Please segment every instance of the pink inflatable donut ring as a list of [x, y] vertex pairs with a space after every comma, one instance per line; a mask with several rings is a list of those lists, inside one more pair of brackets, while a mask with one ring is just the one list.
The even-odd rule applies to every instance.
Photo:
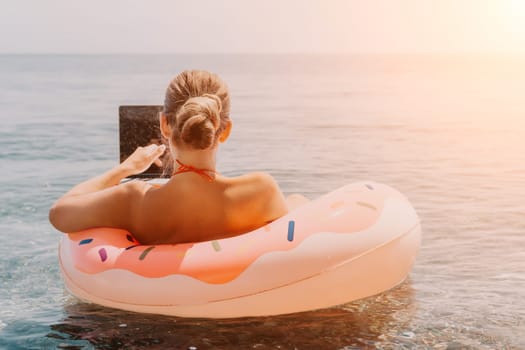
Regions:
[[191, 317], [224, 318], [283, 314], [330, 307], [377, 294], [400, 284], [407, 276], [414, 262], [420, 245], [421, 229], [417, 214], [406, 198], [397, 191], [385, 185], [370, 182], [350, 184], [309, 202], [268, 225], [239, 236], [207, 242], [157, 246], [140, 245], [128, 231], [110, 228], [95, 228], [63, 236], [59, 248], [59, 260], [66, 287], [74, 295], [83, 300], [109, 307], [139, 312]]

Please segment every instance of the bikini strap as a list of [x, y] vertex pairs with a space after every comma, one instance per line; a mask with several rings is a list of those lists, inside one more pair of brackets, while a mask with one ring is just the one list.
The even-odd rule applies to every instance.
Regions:
[[[202, 176], [208, 180], [209, 182], [213, 182], [215, 179], [216, 175], [216, 171], [213, 170], [197, 168], [190, 165], [186, 165], [181, 162], [177, 159], [176, 160], [177, 164], [179, 165], [178, 168], [172, 175], [176, 175], [182, 173], [189, 172], [193, 172], [198, 174]], [[212, 175], [209, 174], [211, 173]]]

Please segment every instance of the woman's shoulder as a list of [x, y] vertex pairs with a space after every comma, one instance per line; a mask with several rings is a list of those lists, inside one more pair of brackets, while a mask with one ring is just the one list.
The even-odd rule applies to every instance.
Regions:
[[228, 178], [225, 182], [228, 187], [232, 189], [243, 189], [247, 191], [249, 195], [253, 195], [255, 191], [256, 192], [263, 192], [268, 193], [269, 190], [279, 190], [279, 186], [273, 176], [268, 173], [259, 171], [257, 172], [253, 172], [238, 176], [234, 177]]
[[266, 185], [277, 185], [277, 183], [271, 174], [260, 171], [253, 172], [234, 177], [229, 178], [229, 183], [247, 183], [265, 186]]
[[[235, 178], [231, 178], [231, 184], [228, 188], [227, 192], [227, 196], [241, 208], [246, 217], [257, 217], [262, 222], [270, 221], [280, 216], [284, 215], [287, 211], [284, 197], [275, 179], [270, 174], [263, 172], [253, 172]], [[250, 211], [254, 215], [248, 215]]]

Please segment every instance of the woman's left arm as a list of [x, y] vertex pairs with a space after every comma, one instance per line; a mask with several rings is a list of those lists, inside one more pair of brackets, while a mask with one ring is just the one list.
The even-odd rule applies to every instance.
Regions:
[[105, 173], [77, 185], [61, 197], [51, 208], [49, 214], [49, 219], [53, 226], [59, 230], [67, 233], [79, 231], [87, 228], [105, 226], [123, 228], [129, 230], [133, 229], [133, 218], [137, 217], [137, 209], [142, 198], [150, 186], [142, 181], [134, 181], [119, 185], [120, 180], [131, 175], [143, 172], [154, 162], [161, 166], [159, 158], [165, 151], [165, 146], [150, 145], [146, 147], [140, 147], [127, 159], [121, 164]]

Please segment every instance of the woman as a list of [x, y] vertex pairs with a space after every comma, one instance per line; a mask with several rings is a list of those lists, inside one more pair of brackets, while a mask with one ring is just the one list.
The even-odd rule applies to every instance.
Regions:
[[232, 125], [229, 115], [230, 99], [227, 87], [217, 75], [204, 71], [185, 71], [176, 77], [167, 88], [163, 111], [160, 115], [160, 127], [162, 135], [168, 142], [169, 151], [175, 160], [173, 177], [164, 185], [158, 188], [142, 181], [135, 181], [119, 184], [121, 179], [144, 171], [153, 163], [161, 165], [160, 156], [165, 152], [166, 146], [151, 145], [139, 148], [121, 164], [101, 175], [79, 184], [60, 198], [52, 207], [49, 214], [50, 222], [61, 232], [74, 232], [93, 227], [113, 227], [127, 229], [143, 244], [177, 243], [203, 241], [233, 236], [250, 231], [278, 218], [307, 200], [299, 195], [292, 195], [286, 200], [273, 178], [265, 173], [253, 173], [231, 178], [224, 177], [216, 172], [216, 156], [218, 145], [228, 139]]

